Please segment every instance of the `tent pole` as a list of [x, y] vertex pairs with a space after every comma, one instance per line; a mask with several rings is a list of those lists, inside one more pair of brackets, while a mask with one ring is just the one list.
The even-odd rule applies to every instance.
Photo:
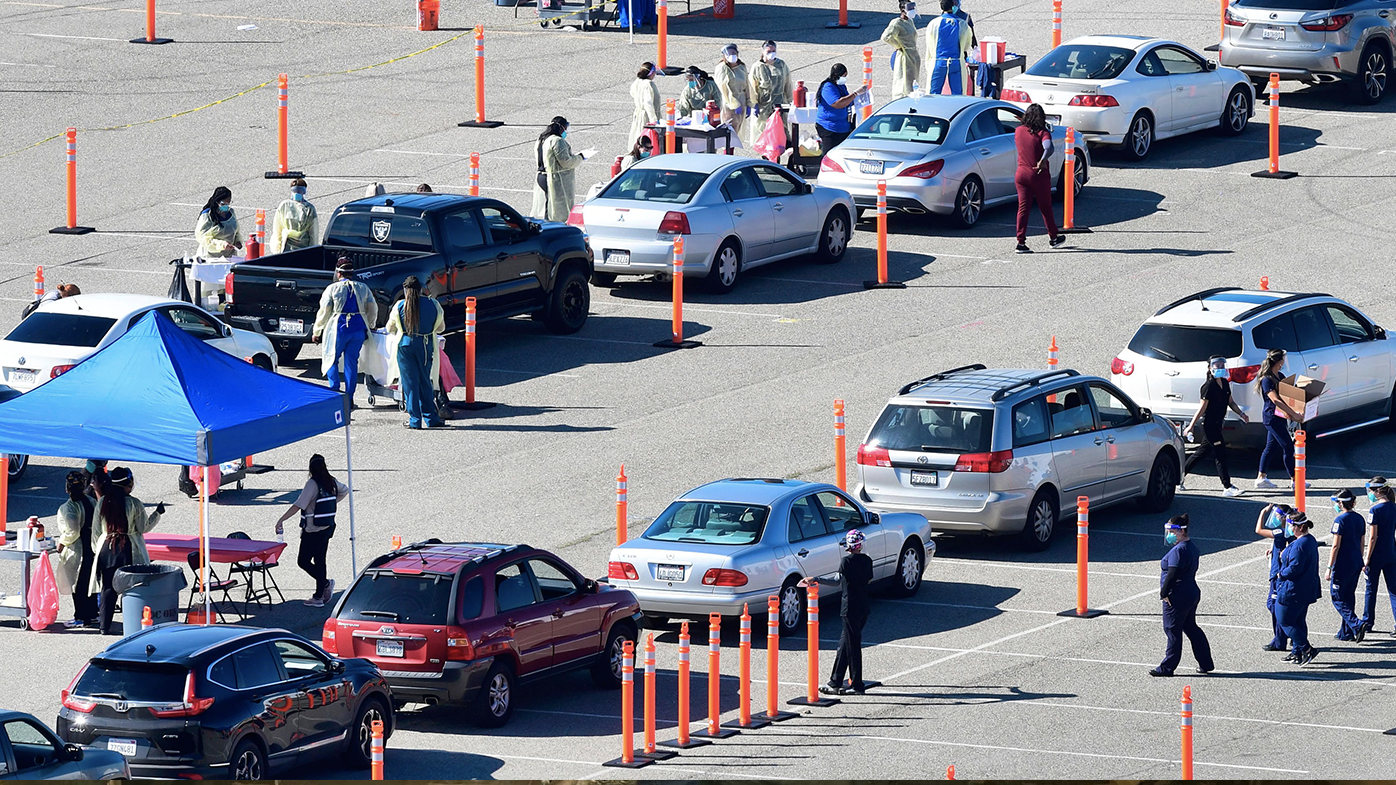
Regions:
[[209, 575], [209, 538], [208, 531], [209, 503], [208, 486], [210, 474], [208, 467], [204, 467], [203, 480], [200, 486], [200, 529], [201, 573], [200, 584], [203, 591], [204, 617], [203, 624], [211, 624], [211, 596], [208, 589]]
[[351, 440], [350, 439], [350, 425], [349, 420], [346, 416], [345, 425], [347, 478], [349, 491], [348, 495], [351, 551], [351, 568], [353, 577], [357, 577], [356, 543], [355, 534], [354, 499]]

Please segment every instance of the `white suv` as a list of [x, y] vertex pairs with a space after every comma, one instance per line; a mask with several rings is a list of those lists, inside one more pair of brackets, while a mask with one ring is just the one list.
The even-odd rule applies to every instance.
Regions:
[[1137, 401], [1176, 423], [1187, 423], [1197, 410], [1210, 356], [1226, 357], [1235, 400], [1251, 420], [1248, 427], [1229, 413], [1225, 428], [1249, 442], [1263, 434], [1259, 423], [1262, 401], [1253, 384], [1268, 349], [1281, 348], [1287, 352], [1284, 374], [1300, 374], [1322, 380], [1327, 387], [1317, 402], [1318, 416], [1305, 426], [1309, 438], [1319, 438], [1387, 421], [1392, 416], [1392, 396], [1396, 389], [1396, 358], [1386, 332], [1352, 305], [1326, 294], [1244, 290], [1233, 287], [1205, 290], [1165, 306], [1141, 326], [1128, 345], [1111, 363], [1112, 380]]

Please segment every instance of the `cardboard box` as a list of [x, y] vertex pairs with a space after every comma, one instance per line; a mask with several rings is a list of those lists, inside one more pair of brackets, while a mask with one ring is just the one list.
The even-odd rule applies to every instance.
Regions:
[[[1302, 415], [1300, 422], [1306, 422], [1316, 418], [1318, 410], [1318, 399], [1327, 388], [1323, 381], [1300, 375], [1291, 375], [1280, 381], [1277, 391], [1279, 396], [1290, 408]], [[1287, 417], [1283, 411], [1277, 408], [1277, 414], [1282, 417]]]

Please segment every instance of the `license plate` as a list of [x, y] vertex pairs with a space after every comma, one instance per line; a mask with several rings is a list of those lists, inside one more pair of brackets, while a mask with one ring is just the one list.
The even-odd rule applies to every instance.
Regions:
[[1046, 121], [1049, 125], [1061, 125], [1061, 115], [1046, 115], [1045, 117]]
[[301, 319], [295, 319], [281, 318], [279, 321], [279, 330], [284, 333], [294, 333], [299, 334], [304, 332], [304, 321]]
[[376, 654], [380, 657], [389, 657], [402, 658], [405, 656], [404, 643], [400, 641], [390, 640], [378, 640], [376, 643]]
[[885, 162], [880, 160], [864, 160], [859, 162], [860, 172], [864, 174], [883, 174], [884, 170]]
[[628, 266], [630, 262], [630, 252], [617, 250], [606, 250], [604, 253], [604, 260], [605, 264]]
[[934, 486], [938, 485], [938, 472], [934, 471], [922, 471], [912, 470], [910, 480], [912, 485], [919, 486]]
[[134, 757], [137, 753], [137, 742], [134, 740], [118, 739], [109, 739], [107, 745], [107, 750], [118, 753], [126, 757]]
[[1267, 27], [1262, 28], [1261, 34], [1262, 40], [1285, 40], [1285, 29], [1282, 27]]
[[682, 582], [684, 579], [684, 566], [680, 565], [656, 565], [658, 580], [676, 582]]
[[8, 380], [11, 384], [26, 385], [32, 385], [36, 383], [37, 379], [36, 372], [32, 371], [16, 369], [10, 369], [8, 373]]

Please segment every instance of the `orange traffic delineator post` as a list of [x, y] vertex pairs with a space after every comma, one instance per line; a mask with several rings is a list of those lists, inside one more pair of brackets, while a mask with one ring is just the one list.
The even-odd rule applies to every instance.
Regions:
[[265, 249], [266, 245], [266, 213], [265, 209], [259, 208], [255, 210], [255, 228], [256, 238], [259, 244]]
[[1185, 686], [1181, 698], [1181, 780], [1193, 780], [1193, 705], [1190, 686]]
[[946, 774], [946, 780], [956, 780], [955, 771], [955, 766], [952, 764], [947, 767]]
[[475, 98], [475, 116], [473, 120], [459, 123], [457, 127], [496, 128], [505, 125], [500, 121], [487, 121], [485, 113], [485, 66], [484, 43], [484, 24], [476, 24], [473, 32], [474, 44], [474, 76]]
[[672, 154], [676, 152], [677, 144], [675, 110], [675, 99], [666, 99], [665, 114], [665, 154]]
[[[1057, 371], [1059, 362], [1058, 353], [1058, 347], [1055, 335], [1052, 335], [1047, 357], [1048, 370], [1051, 372]], [[1050, 403], [1056, 403], [1056, 394], [1049, 394], [1046, 399]]]
[[1076, 171], [1076, 140], [1074, 128], [1068, 127], [1066, 131], [1063, 178], [1062, 178], [1064, 213], [1062, 225], [1060, 229], [1060, 233], [1076, 234], [1093, 233], [1092, 229], [1086, 226], [1075, 224], [1075, 209], [1076, 189], [1075, 185]]
[[1259, 287], [1261, 291], [1269, 291], [1269, 281], [1268, 276], [1261, 276], [1259, 283]]
[[672, 301], [672, 320], [671, 337], [654, 343], [655, 348], [676, 349], [696, 348], [702, 345], [700, 341], [685, 340], [683, 336], [683, 287], [684, 241], [682, 236], [675, 238], [673, 242]]
[[1219, 52], [1221, 48], [1221, 44], [1225, 39], [1228, 11], [1230, 0], [1220, 0], [1220, 27], [1218, 44], [1206, 46], [1202, 51], [1215, 52]]
[[623, 645], [622, 664], [622, 757], [602, 763], [606, 767], [638, 768], [652, 764], [654, 760], [637, 754], [633, 744], [634, 728], [634, 643], [626, 640]]
[[779, 630], [780, 600], [777, 595], [769, 595], [768, 600], [767, 627], [767, 696], [767, 710], [754, 716], [759, 719], [771, 722], [785, 721], [800, 716], [794, 713], [778, 710], [779, 692], [779, 671], [778, 660], [780, 648], [779, 641]]
[[887, 185], [885, 180], [879, 180], [877, 184], [876, 218], [877, 234], [877, 281], [870, 280], [864, 281], [864, 288], [869, 289], [905, 289], [906, 285], [901, 282], [889, 280], [888, 262], [887, 209]]
[[622, 463], [616, 481], [616, 545], [621, 547], [628, 539], [628, 480], [624, 470], [624, 463]]
[[678, 648], [679, 663], [678, 670], [678, 701], [677, 738], [672, 741], [660, 742], [661, 746], [686, 749], [712, 744], [707, 740], [696, 740], [690, 737], [690, 638], [688, 622], [684, 621], [681, 626]]
[[843, 399], [836, 399], [834, 403], [835, 469], [835, 484], [842, 490], [847, 491], [846, 470], [846, 444], [845, 407]]
[[449, 405], [452, 409], [473, 410], [487, 409], [497, 405], [493, 402], [480, 401], [476, 399], [476, 371], [477, 327], [477, 301], [475, 297], [466, 297], [465, 349], [465, 372], [466, 400], [462, 402], [453, 402]]
[[1280, 97], [1279, 74], [1271, 72], [1269, 80], [1269, 161], [1268, 168], [1264, 171], [1252, 173], [1253, 177], [1273, 179], [1288, 179], [1297, 177], [1297, 172], [1279, 170], [1279, 103]]
[[676, 752], [656, 749], [656, 652], [653, 633], [649, 633], [645, 644], [644, 675], [645, 698], [644, 703], [644, 742], [643, 757], [656, 761], [666, 760], [676, 756]]
[[33, 299], [36, 301], [41, 300], [45, 293], [45, 278], [42, 265], [38, 265], [36, 269], [34, 280]]
[[668, 12], [668, 0], [658, 0], [656, 11], [657, 17], [657, 39], [656, 68], [662, 73], [671, 76], [680, 74], [683, 70], [676, 66], [668, 66], [667, 60]]
[[1052, 47], [1055, 49], [1061, 45], [1062, 35], [1062, 0], [1053, 0], [1052, 23]]
[[747, 604], [744, 604], [740, 622], [739, 665], [739, 714], [738, 719], [724, 723], [723, 727], [746, 729], [760, 728], [770, 724], [770, 721], [760, 718], [754, 718], [751, 712], [751, 618]]
[[66, 142], [66, 225], [51, 229], [49, 233], [79, 235], [94, 232], [94, 227], [77, 226], [77, 175], [76, 128], [70, 127], [65, 130]]
[[818, 584], [811, 582], [807, 589], [807, 691], [806, 695], [790, 699], [786, 703], [794, 705], [826, 707], [838, 704], [840, 700], [821, 697], [819, 690], [819, 607]]
[[129, 43], [157, 45], [171, 43], [174, 39], [156, 37], [156, 7], [155, 0], [146, 0], [145, 17], [145, 37], [130, 39]]
[[1088, 619], [1108, 614], [1106, 610], [1088, 608], [1088, 532], [1089, 496], [1077, 496], [1077, 599], [1075, 607], [1058, 613], [1058, 616]]
[[479, 196], [480, 170], [480, 154], [477, 152], [471, 152], [469, 159], [469, 168], [468, 195], [473, 196]]
[[708, 708], [707, 727], [694, 733], [695, 737], [711, 739], [724, 739], [738, 734], [740, 730], [729, 728], [724, 729], [720, 724], [721, 705], [720, 636], [721, 614], [711, 613], [709, 617], [709, 646], [707, 679], [708, 693]]
[[[869, 92], [871, 96], [872, 84], [872, 48], [869, 46], [863, 48], [863, 85]], [[872, 113], [872, 104], [870, 100], [868, 104], [862, 107], [861, 114], [862, 119], [866, 120], [870, 118]]]
[[373, 720], [371, 727], [371, 780], [383, 780], [385, 776], [384, 767], [384, 728], [382, 720]]
[[153, 620], [151, 610], [149, 606], [144, 606], [142, 620], [141, 624], [143, 629], [153, 626]]
[[277, 124], [278, 165], [276, 171], [265, 172], [264, 179], [286, 179], [303, 178], [305, 173], [298, 171], [290, 171], [289, 166], [289, 131], [288, 108], [289, 78], [287, 74], [283, 73], [277, 76], [277, 99], [278, 103]]
[[837, 22], [833, 22], [826, 24], [826, 29], [857, 29], [861, 27], [861, 22], [850, 22], [848, 12], [848, 5], [847, 0], [839, 0], [839, 12]]
[[1307, 474], [1306, 465], [1306, 432], [1301, 428], [1294, 433], [1294, 474], [1293, 478], [1294, 490], [1294, 508], [1300, 512], [1306, 512], [1306, 489], [1307, 483], [1306, 478]]

